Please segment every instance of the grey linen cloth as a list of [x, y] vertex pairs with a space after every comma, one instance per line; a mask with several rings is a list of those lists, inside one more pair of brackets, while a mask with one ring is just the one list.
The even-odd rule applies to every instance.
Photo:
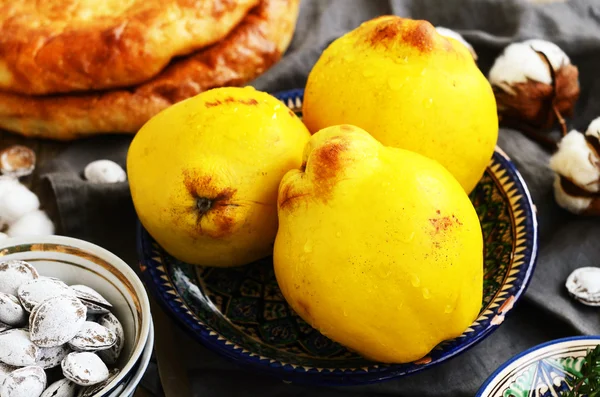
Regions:
[[[553, 175], [547, 166], [550, 153], [518, 131], [502, 129], [498, 144], [512, 159], [526, 180], [538, 209], [540, 236], [540, 248], [537, 268], [527, 293], [498, 329], [475, 347], [443, 364], [408, 377], [367, 386], [335, 388], [290, 385], [239, 367], [202, 347], [174, 326], [184, 370], [194, 396], [363, 396], [383, 395], [406, 396], [473, 396], [484, 380], [504, 361], [527, 348], [552, 339], [575, 335], [600, 333], [600, 317], [597, 310], [580, 304], [569, 298], [564, 287], [564, 281], [571, 271], [581, 266], [597, 266], [600, 256], [600, 219], [576, 217], [555, 205], [551, 186]], [[522, 0], [407, 0], [385, 1], [363, 0], [303, 0], [295, 36], [287, 53], [280, 62], [251, 84], [259, 89], [272, 92], [304, 86], [308, 73], [324, 48], [333, 40], [368, 19], [385, 13], [420, 19], [457, 30], [473, 45], [479, 56], [479, 66], [486, 75], [496, 55], [510, 42], [532, 38], [541, 38], [555, 42], [566, 51], [580, 71], [581, 95], [576, 108], [576, 117], [569, 121], [569, 127], [584, 130], [592, 119], [600, 115], [600, 0], [584, 0], [535, 3]], [[83, 167], [92, 159], [111, 158], [124, 166], [129, 137], [105, 136], [74, 142], [43, 171], [56, 200], [61, 233], [94, 242], [114, 252], [136, 268], [137, 261], [135, 247], [135, 215], [126, 183], [106, 186], [90, 185], [81, 178]], [[143, 385], [160, 395], [154, 363], [145, 377]]]

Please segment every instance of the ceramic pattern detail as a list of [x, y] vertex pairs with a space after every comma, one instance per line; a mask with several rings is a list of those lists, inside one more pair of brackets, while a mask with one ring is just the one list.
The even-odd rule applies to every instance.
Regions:
[[536, 365], [530, 365], [518, 376], [512, 384], [503, 391], [502, 396], [505, 397], [529, 397], [530, 391], [530, 386], [533, 382], [536, 370]]
[[494, 397], [560, 397], [562, 393], [569, 390], [566, 379], [574, 379], [578, 376], [581, 376], [581, 369], [586, 359], [582, 356], [569, 356], [565, 357], [555, 358], [551, 357], [542, 359], [531, 364], [518, 375], [514, 375], [514, 379], [509, 386], [495, 394]]
[[470, 198], [474, 205], [479, 216], [485, 244], [484, 261], [484, 278], [483, 307], [487, 306], [494, 297], [494, 292], [500, 288], [506, 275], [506, 270], [511, 261], [514, 239], [508, 203], [501, 196], [501, 192], [496, 186], [494, 179], [487, 172], [480, 181], [476, 189], [470, 194]]
[[[177, 260], [166, 253], [139, 224], [138, 249], [146, 283], [162, 305], [199, 340], [209, 347], [232, 359], [240, 361], [292, 381], [306, 381], [308, 375], [314, 374], [311, 383], [334, 384], [367, 383], [415, 372], [444, 361], [477, 342], [494, 330], [526, 288], [535, 264], [537, 248], [537, 226], [528, 192], [511, 163], [498, 151], [494, 156], [485, 174], [470, 197], [480, 218], [485, 241], [484, 278], [484, 297], [480, 316], [461, 337], [438, 345], [425, 360], [401, 365], [387, 365], [368, 361], [327, 338], [307, 324], [287, 305], [279, 289], [274, 274], [270, 257], [239, 268], [206, 268], [193, 266]], [[280, 99], [297, 113], [301, 107], [302, 89], [279, 94]]]
[[585, 362], [586, 354], [600, 344], [600, 336], [577, 336], [553, 340], [533, 347], [514, 356], [504, 363], [490, 375], [477, 392], [476, 397], [561, 397], [563, 393], [569, 390], [569, 384], [575, 379], [581, 377], [581, 372]]

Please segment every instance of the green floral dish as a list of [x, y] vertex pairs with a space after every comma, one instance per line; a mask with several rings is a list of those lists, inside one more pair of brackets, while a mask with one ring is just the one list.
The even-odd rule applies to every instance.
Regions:
[[570, 390], [569, 381], [580, 378], [586, 354], [600, 344], [600, 336], [584, 336], [578, 337], [565, 338], [552, 341], [536, 346], [517, 355], [500, 366], [486, 381], [477, 393], [476, 397], [559, 397]]

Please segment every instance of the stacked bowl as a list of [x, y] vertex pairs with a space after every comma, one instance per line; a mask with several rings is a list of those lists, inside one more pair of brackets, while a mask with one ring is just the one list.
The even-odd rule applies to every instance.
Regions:
[[143, 285], [135, 273], [126, 263], [110, 252], [96, 245], [77, 239], [59, 236], [28, 237], [3, 240], [0, 244], [0, 262], [15, 260], [25, 261], [35, 267], [41, 277], [54, 277], [69, 285], [79, 284], [87, 286], [98, 292], [112, 304], [111, 312], [121, 323], [123, 330], [123, 348], [114, 366], [120, 372], [95, 391], [94, 397], [132, 396], [148, 365], [152, 352], [154, 337], [149, 301]]

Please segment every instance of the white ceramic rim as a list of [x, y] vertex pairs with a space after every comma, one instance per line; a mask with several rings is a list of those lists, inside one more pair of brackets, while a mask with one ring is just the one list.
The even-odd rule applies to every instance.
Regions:
[[[137, 372], [133, 376], [125, 388], [121, 393], [122, 396], [133, 396], [133, 394], [141, 382], [142, 377], [143, 377], [149, 365], [151, 357], [153, 352], [154, 346], [154, 340], [155, 336], [154, 329], [152, 323], [150, 330], [147, 342], [144, 351], [140, 360], [140, 365]], [[113, 397], [111, 394], [109, 397]]]
[[137, 275], [129, 265], [114, 254], [107, 250], [95, 244], [80, 239], [59, 235], [51, 235], [47, 236], [39, 236], [17, 237], [10, 238], [0, 241], [0, 249], [5, 246], [28, 244], [54, 244], [70, 246], [86, 251], [95, 256], [100, 257], [120, 271], [128, 280], [132, 285], [139, 298], [142, 320], [140, 332], [140, 337], [133, 349], [130, 357], [128, 361], [117, 376], [100, 391], [96, 396], [100, 396], [108, 390], [114, 388], [131, 370], [133, 366], [137, 363], [145, 348], [149, 334], [151, 319], [151, 315], [150, 306], [147, 294], [143, 284]]

